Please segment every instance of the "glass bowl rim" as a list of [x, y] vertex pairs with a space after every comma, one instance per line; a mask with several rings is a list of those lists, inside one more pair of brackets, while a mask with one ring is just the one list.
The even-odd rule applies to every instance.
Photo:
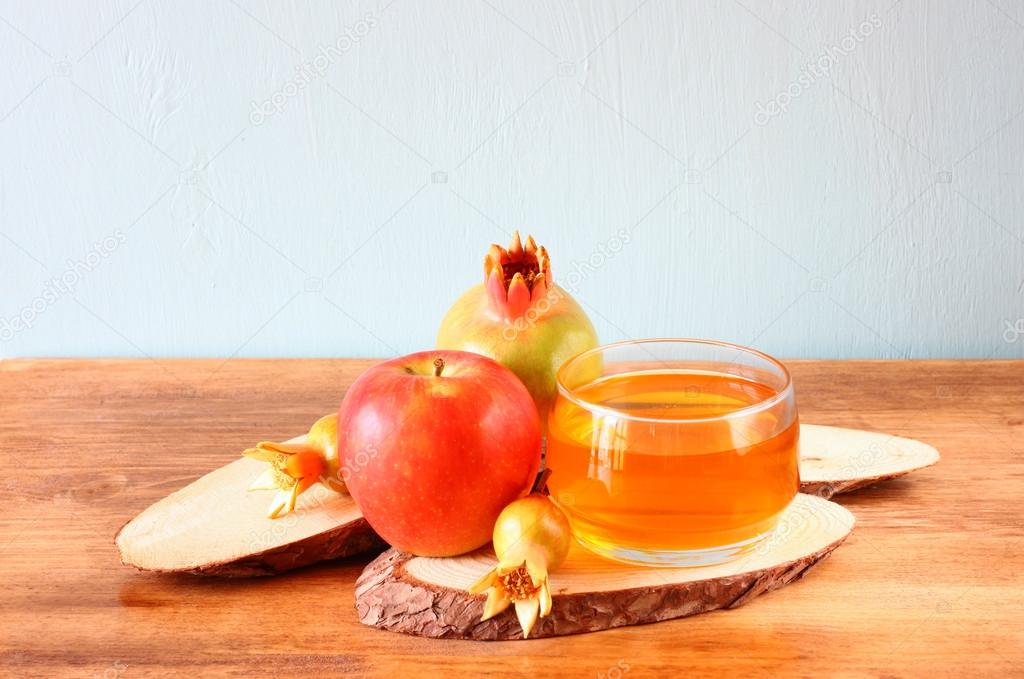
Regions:
[[[583, 351], [567, 359], [556, 372], [556, 389], [559, 394], [586, 410], [633, 421], [672, 424], [705, 423], [752, 415], [763, 410], [767, 410], [782, 401], [792, 398], [794, 389], [792, 377], [787, 367], [779, 360], [768, 354], [752, 348], [724, 341], [696, 338], [646, 338], [623, 340], [597, 346]], [[564, 384], [564, 372], [581, 358], [625, 346], [656, 343], [665, 344], [695, 344], [708, 345], [737, 350], [741, 353], [751, 354], [763, 359], [781, 371], [785, 381], [784, 386], [774, 395], [764, 400], [717, 416], [700, 418], [656, 418], [633, 415], [621, 410], [592, 402], [578, 396]]]

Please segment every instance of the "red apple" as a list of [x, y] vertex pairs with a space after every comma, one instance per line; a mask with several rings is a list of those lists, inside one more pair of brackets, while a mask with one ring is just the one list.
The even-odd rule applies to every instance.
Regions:
[[370, 525], [393, 547], [422, 556], [449, 556], [468, 552], [489, 542], [497, 516], [506, 505], [529, 492], [540, 464], [541, 430], [537, 411], [529, 392], [513, 372], [487, 357], [463, 351], [436, 350], [416, 353], [379, 364], [364, 372], [349, 389], [339, 409], [338, 436], [341, 473], [352, 496]]

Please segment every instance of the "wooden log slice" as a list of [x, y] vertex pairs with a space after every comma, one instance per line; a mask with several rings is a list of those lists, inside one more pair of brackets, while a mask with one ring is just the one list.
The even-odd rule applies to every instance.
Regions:
[[[746, 555], [726, 564], [689, 568], [645, 568], [608, 561], [574, 545], [566, 562], [551, 575], [553, 606], [551, 615], [538, 621], [529, 638], [575, 634], [684, 617], [722, 608], [735, 608], [764, 593], [779, 588], [802, 577], [844, 541], [852, 529], [855, 519], [844, 507], [817, 497], [799, 494], [771, 535]], [[496, 564], [494, 554], [489, 549], [454, 558], [417, 557], [390, 549], [367, 565], [356, 584], [356, 608], [363, 624], [417, 636], [485, 640], [522, 639], [517, 618], [511, 608], [488, 621], [480, 622], [485, 595], [469, 595], [465, 590]]]
[[935, 448], [920, 441], [876, 432], [801, 423], [800, 434], [800, 462], [801, 491], [827, 498], [835, 494], [849, 492], [935, 464], [941, 458]]
[[[331, 491], [318, 484], [300, 496], [294, 512], [276, 519], [265, 518], [274, 491], [247, 491], [248, 486], [266, 468], [266, 463], [241, 457], [152, 505], [122, 527], [115, 540], [123, 563], [141, 570], [227, 576], [271, 575], [312, 563], [359, 553], [384, 545], [368, 525], [349, 495]], [[302, 442], [303, 436], [288, 442]]]
[[[270, 575], [315, 562], [351, 555], [383, 546], [349, 496], [315, 486], [299, 498], [296, 513], [272, 520], [264, 517], [274, 491], [246, 491], [249, 485], [263, 469], [263, 463], [241, 457], [151, 506], [125, 525], [115, 538], [123, 563], [144, 570], [228, 576]], [[803, 424], [801, 428], [801, 490], [824, 498], [901, 475], [937, 462], [939, 456], [935, 448], [914, 440], [858, 430]]]

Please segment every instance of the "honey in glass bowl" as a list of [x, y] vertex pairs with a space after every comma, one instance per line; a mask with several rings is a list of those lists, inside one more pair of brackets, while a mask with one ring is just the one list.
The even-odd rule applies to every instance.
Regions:
[[590, 550], [607, 557], [631, 563], [671, 566], [705, 565], [728, 560], [752, 548], [771, 531], [799, 489], [798, 450], [799, 426], [790, 376], [781, 364], [762, 353], [734, 345], [700, 340], [642, 340], [599, 347], [568, 361], [558, 373], [558, 396], [549, 418], [547, 466], [553, 471], [548, 484], [553, 497], [569, 515], [576, 539]]

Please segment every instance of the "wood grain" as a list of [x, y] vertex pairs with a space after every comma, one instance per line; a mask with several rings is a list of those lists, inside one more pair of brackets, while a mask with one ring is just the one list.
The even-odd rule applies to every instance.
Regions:
[[942, 463], [835, 499], [857, 516], [857, 528], [836, 557], [826, 560], [809, 577], [736, 610], [579, 636], [520, 642], [481, 643], [413, 638], [368, 628], [359, 622], [354, 607], [354, 583], [370, 557], [354, 557], [265, 579], [231, 580], [139, 573], [120, 565], [112, 538], [127, 518], [203, 474], [236, 458], [240, 441], [288, 438], [337, 405], [346, 387], [372, 361], [19, 361], [0, 361], [0, 445], [3, 449], [5, 510], [0, 517], [0, 668], [19, 676], [165, 676], [174, 672], [219, 676], [317, 676], [340, 674], [381, 677], [441, 673], [446, 677], [495, 676], [698, 676], [713, 674], [744, 676], [1014, 676], [1024, 672], [1024, 545], [1020, 499], [1024, 477], [1024, 362], [791, 362], [802, 416], [809, 422], [882, 431], [923, 440], [942, 451]]
[[802, 423], [800, 433], [800, 491], [824, 498], [870, 486], [881, 481], [889, 480], [932, 465], [939, 461], [941, 455], [934, 447], [920, 441], [885, 433]]

